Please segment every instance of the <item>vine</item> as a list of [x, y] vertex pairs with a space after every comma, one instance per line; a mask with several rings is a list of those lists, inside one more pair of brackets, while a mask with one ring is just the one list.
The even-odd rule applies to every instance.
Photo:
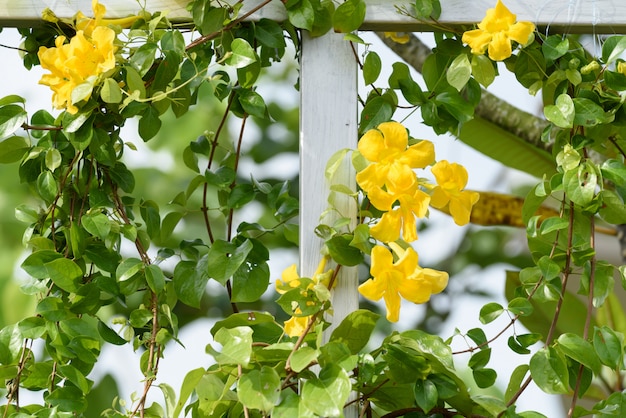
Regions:
[[[415, 81], [406, 62], [394, 62], [389, 80], [381, 81], [383, 59], [355, 32], [365, 20], [365, 1], [285, 0], [286, 22], [249, 18], [271, 3], [267, 0], [242, 13], [243, 2], [226, 4], [195, 0], [187, 5], [193, 22], [185, 26], [170, 22], [165, 13], [143, 10], [122, 19], [106, 19], [106, 6], [92, 0], [92, 18], [79, 11], [72, 19], [61, 19], [50, 10], [43, 10], [44, 26], [22, 30], [24, 67], [40, 66], [46, 71], [39, 83], [51, 88], [54, 115], [42, 109], [28, 116], [24, 98], [14, 95], [0, 99], [0, 163], [18, 163], [20, 181], [28, 186], [32, 199], [17, 209], [20, 219], [29, 221], [23, 240], [28, 252], [21, 266], [30, 278], [21, 288], [37, 302], [34, 312], [0, 330], [0, 382], [6, 394], [2, 417], [88, 416], [99, 385], [90, 377], [105, 345], [127, 346], [137, 353], [143, 378], [140, 394], [118, 394], [110, 408], [96, 412], [109, 417], [247, 416], [343, 416], [345, 408], [357, 408], [359, 416], [394, 416], [539, 417], [539, 411], [517, 411], [517, 402], [532, 382], [547, 394], [570, 396], [568, 416], [621, 416], [624, 403], [624, 311], [616, 293], [615, 279], [626, 288], [626, 269], [599, 258], [596, 232], [618, 235], [626, 221], [626, 180], [623, 93], [626, 89], [626, 36], [606, 37], [599, 58], [587, 51], [575, 36], [539, 34], [532, 22], [521, 21], [499, 0], [475, 29], [449, 27], [439, 20], [442, 8], [438, 0], [420, 0], [398, 12], [436, 27], [435, 47], [427, 53], [413, 35], [391, 32], [382, 35], [397, 48], [418, 48], [411, 64], [423, 77]], [[339, 220], [315, 228], [323, 246], [320, 265], [311, 275], [291, 265], [274, 284], [276, 302], [268, 302], [270, 249], [277, 245], [297, 245], [298, 202], [287, 181], [261, 180], [242, 172], [241, 162], [250, 125], [275, 124], [276, 113], [257, 90], [267, 70], [291, 48], [298, 57], [302, 30], [319, 37], [331, 30], [345, 33], [366, 86], [355, 148], [339, 150], [328, 163], [325, 174], [331, 185], [328, 213], [338, 212]], [[505, 223], [526, 228], [530, 262], [506, 275], [507, 306], [491, 301], [482, 306], [477, 317], [484, 326], [507, 314], [509, 320], [489, 339], [483, 329], [458, 330], [448, 340], [422, 329], [388, 332], [375, 347], [379, 315], [371, 302], [384, 301], [387, 323], [399, 321], [403, 303], [426, 304], [449, 285], [450, 272], [422, 266], [414, 246], [420, 226], [434, 210], [446, 212], [456, 225]], [[134, 145], [121, 139], [128, 119], [136, 119], [139, 137], [146, 142], [159, 135], [168, 116], [181, 118], [204, 100], [211, 102], [214, 122], [183, 150], [182, 163], [191, 173], [166, 207], [137, 193], [135, 173], [123, 161]], [[394, 116], [399, 108], [432, 127], [437, 134], [451, 133], [516, 168], [527, 155], [534, 159], [523, 167], [540, 180], [523, 199], [466, 189], [469, 174], [463, 165], [437, 158], [433, 141], [414, 137]], [[159, 367], [171, 343], [185, 345], [178, 336], [185, 310], [201, 309], [209, 281], [225, 288], [217, 303], [230, 308], [211, 328], [210, 365], [188, 371], [178, 392], [160, 380]], [[485, 90], [505, 68], [531, 95], [542, 94], [544, 120], [517, 112], [515, 124], [494, 110], [499, 102]], [[367, 266], [368, 271], [356, 290], [369, 304], [333, 324], [331, 296], [344, 267]], [[490, 366], [493, 343], [502, 337], [523, 362], [511, 375], [501, 395], [481, 391], [497, 387], [498, 372]], [[253, 201], [263, 203], [265, 211], [255, 222], [237, 221], [235, 214]], [[348, 157], [356, 173], [356, 190], [333, 179]], [[339, 195], [355, 201], [357, 225], [335, 207]], [[21, 393], [40, 393], [40, 401], [25, 405]], [[452, 344], [459, 336], [468, 348], [452, 351]], [[468, 362], [460, 367], [454, 356], [469, 354]], [[158, 387], [163, 401], [149, 403]], [[201, 226], [182, 234], [187, 222]], [[544, 207], [547, 201], [558, 202], [558, 209]]]

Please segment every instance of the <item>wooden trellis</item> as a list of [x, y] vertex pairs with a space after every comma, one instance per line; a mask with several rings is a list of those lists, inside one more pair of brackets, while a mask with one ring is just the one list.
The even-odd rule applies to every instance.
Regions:
[[[328, 158], [338, 150], [345, 148], [354, 148], [357, 142], [357, 64], [349, 43], [343, 40], [343, 34], [330, 33], [320, 38], [303, 37], [301, 61], [300, 182], [300, 269], [303, 274], [311, 274], [315, 269], [320, 257], [321, 240], [314, 234], [314, 229], [327, 206], [328, 186], [324, 179], [324, 169]], [[541, 31], [577, 33], [623, 33], [626, 28], [626, 2], [613, 0], [506, 0], [506, 5], [521, 20], [533, 21]], [[91, 10], [91, 0], [0, 0], [0, 27], [24, 27], [38, 24], [42, 10], [48, 6], [60, 17], [71, 17], [79, 10], [87, 11]], [[403, 9], [410, 10], [415, 1], [399, 0], [366, 0], [367, 14], [361, 30], [384, 31], [432, 31], [431, 26], [398, 12]], [[439, 23], [446, 26], [471, 25], [483, 19], [485, 10], [494, 6], [495, 0], [441, 0], [442, 13]], [[335, 324], [358, 306], [356, 269], [343, 269], [333, 299]], [[189, 0], [146, 0], [145, 9], [167, 11], [170, 20], [190, 21], [185, 8]], [[136, 13], [139, 7], [136, 2], [127, 0], [106, 0], [107, 16], [120, 17]], [[279, 0], [273, 1], [251, 16], [252, 19], [267, 18], [280, 21], [286, 19], [285, 5]], [[348, 163], [338, 175], [347, 186], [354, 188], [354, 177]], [[339, 208], [343, 215], [350, 214], [354, 217], [356, 211], [347, 198]], [[242, 14], [260, 4], [263, 0], [245, 0]]]

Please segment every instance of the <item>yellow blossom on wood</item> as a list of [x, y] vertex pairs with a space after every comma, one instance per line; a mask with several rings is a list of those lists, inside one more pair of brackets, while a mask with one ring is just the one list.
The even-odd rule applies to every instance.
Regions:
[[410, 247], [405, 250], [392, 242], [390, 246], [399, 258], [394, 262], [392, 251], [383, 246], [377, 246], [373, 248], [371, 255], [371, 267], [370, 272], [372, 277], [359, 286], [359, 292], [368, 299], [376, 301], [384, 298], [387, 312], [386, 317], [391, 322], [398, 322], [402, 297], [403, 298], [414, 303], [425, 303], [430, 299], [431, 295], [441, 292], [447, 284], [449, 274], [431, 269], [423, 269], [418, 264], [418, 256], [414, 249]]
[[[112, 29], [100, 26], [93, 30], [92, 38], [87, 38], [82, 31], [78, 31], [75, 36], [70, 39], [69, 43], [65, 43], [66, 39], [63, 35], [55, 39], [55, 47], [51, 48], [41, 47], [38, 52], [38, 56], [43, 69], [51, 72], [42, 76], [39, 83], [50, 87], [53, 91], [53, 106], [58, 109], [66, 108], [69, 113], [75, 114], [78, 110], [76, 103], [89, 98], [93, 87], [97, 82], [98, 77], [102, 74], [107, 72], [115, 67], [115, 33]], [[84, 87], [78, 97], [72, 94], [78, 86]]]
[[437, 186], [433, 187], [431, 198], [430, 205], [436, 208], [443, 208], [447, 206], [450, 213], [457, 225], [463, 225], [468, 224], [472, 207], [479, 199], [479, 193], [472, 191], [463, 190], [467, 184], [468, 176], [466, 169], [462, 165], [455, 163], [449, 163], [446, 159], [436, 163], [431, 170], [437, 182]]
[[498, 0], [495, 8], [488, 9], [485, 17], [478, 25], [478, 29], [467, 31], [463, 34], [462, 41], [470, 46], [472, 54], [481, 55], [488, 51], [489, 58], [495, 61], [501, 61], [511, 56], [512, 52], [511, 40], [525, 46], [528, 43], [535, 28], [534, 24], [528, 21], [516, 22], [516, 15], [510, 12], [508, 8], [499, 0]]

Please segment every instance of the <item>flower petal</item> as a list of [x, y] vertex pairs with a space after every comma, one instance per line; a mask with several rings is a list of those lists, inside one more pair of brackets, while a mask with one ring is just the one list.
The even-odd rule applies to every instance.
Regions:
[[400, 232], [402, 228], [402, 218], [398, 208], [384, 213], [377, 224], [369, 229], [372, 237], [382, 242], [395, 242], [400, 236]]
[[494, 61], [501, 61], [511, 56], [512, 50], [511, 43], [506, 33], [502, 32], [494, 33], [491, 43], [489, 44], [488, 51], [489, 58]]
[[471, 52], [476, 55], [483, 55], [486, 51], [492, 38], [492, 34], [484, 30], [480, 29], [473, 30], [467, 31], [462, 35], [462, 42], [467, 44], [471, 47]]
[[521, 21], [523, 22], [518, 22], [511, 26], [508, 31], [508, 37], [518, 43], [522, 45], [526, 45], [528, 43], [530, 36], [535, 29], [535, 25], [533, 23], [525, 21]]

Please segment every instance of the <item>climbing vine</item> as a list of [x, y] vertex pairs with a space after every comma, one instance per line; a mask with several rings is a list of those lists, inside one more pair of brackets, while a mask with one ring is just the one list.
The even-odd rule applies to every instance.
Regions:
[[[384, 64], [377, 52], [357, 35], [366, 11], [365, 1], [285, 0], [286, 22], [248, 19], [271, 2], [265, 0], [243, 13], [243, 1], [231, 5], [195, 0], [189, 3], [190, 22], [172, 23], [164, 12], [138, 9], [135, 16], [107, 19], [105, 5], [93, 0], [91, 13], [79, 12], [71, 19], [58, 18], [52, 9], [42, 11], [43, 26], [22, 30], [24, 67], [42, 66], [41, 84], [50, 88], [53, 111], [26, 112], [25, 99], [15, 94], [0, 99], [0, 163], [19, 165], [19, 182], [32, 194], [15, 212], [27, 225], [23, 238], [26, 254], [20, 268], [29, 276], [21, 289], [37, 303], [33, 313], [0, 329], [0, 384], [5, 394], [2, 417], [83, 417], [98, 387], [91, 375], [105, 345], [121, 345], [140, 353], [141, 389], [133, 395], [119, 393], [110, 408], [99, 412], [108, 417], [342, 416], [345, 407], [355, 407], [360, 416], [448, 416], [539, 417], [539, 412], [517, 410], [516, 402], [532, 381], [545, 393], [569, 397], [569, 416], [622, 416], [624, 407], [624, 338], [626, 318], [616, 290], [626, 287], [626, 267], [602, 260], [595, 243], [596, 232], [622, 233], [626, 222], [626, 154], [624, 96], [626, 89], [626, 36], [607, 36], [598, 57], [586, 50], [577, 37], [537, 32], [534, 23], [521, 21], [499, 0], [473, 28], [445, 27], [438, 19], [442, 9], [438, 0], [420, 0], [398, 12], [434, 25], [436, 43], [419, 69], [424, 79], [414, 80], [406, 62], [392, 63], [389, 80], [379, 79]], [[332, 183], [329, 212], [338, 193], [350, 197], [358, 209], [356, 227], [345, 219], [315, 229], [324, 244], [318, 269], [311, 273], [290, 265], [280, 277], [270, 278], [271, 240], [298, 244], [298, 202], [288, 181], [263, 181], [242, 171], [240, 161], [250, 119], [272, 124], [276, 116], [257, 89], [268, 70], [290, 50], [299, 56], [301, 30], [318, 37], [332, 30], [347, 34], [368, 92], [362, 97], [358, 145], [336, 152], [324, 173], [331, 184], [342, 160], [349, 158], [356, 173], [356, 189]], [[497, 335], [487, 335], [482, 328], [459, 330], [448, 340], [423, 330], [392, 331], [376, 342], [376, 323], [399, 321], [404, 303], [423, 304], [446, 289], [450, 273], [420, 264], [414, 245], [420, 226], [434, 210], [445, 211], [456, 225], [506, 223], [526, 228], [531, 265], [505, 274], [507, 305], [489, 301], [479, 310], [478, 319], [485, 325], [506, 314], [509, 319]], [[524, 199], [466, 189], [469, 174], [463, 165], [437, 157], [433, 139], [415, 138], [394, 115], [402, 107], [439, 134], [452, 133], [469, 142], [475, 139], [467, 127], [483, 127], [496, 134], [487, 141], [502, 142], [537, 160], [525, 168], [539, 179]], [[180, 158], [189, 176], [166, 207], [135, 192], [135, 175], [123, 160], [135, 146], [123, 138], [122, 127], [134, 119], [140, 139], [148, 142], [164, 128], [165, 115], [181, 118], [208, 94], [216, 122], [186, 148]], [[208, 282], [219, 284], [230, 311], [209, 330], [213, 342], [206, 349], [211, 365], [188, 370], [179, 389], [160, 380], [159, 365], [167, 356], [168, 344], [186, 344], [179, 337], [181, 307], [199, 310]], [[544, 104], [541, 136], [531, 141], [477, 114], [489, 85], [505, 69], [532, 95], [541, 94]], [[330, 333], [325, 331], [333, 321], [331, 297], [343, 267], [368, 266], [356, 290], [365, 301], [384, 301], [386, 318], [366, 307], [350, 313]], [[490, 366], [493, 341], [507, 338], [508, 347], [522, 359], [501, 395], [479, 391], [496, 386], [498, 371]], [[236, 214], [256, 200], [270, 209], [261, 218], [238, 221]], [[190, 219], [200, 219], [203, 230], [184, 235], [179, 232]], [[398, 44], [410, 43], [413, 35], [392, 32], [385, 35]], [[40, 402], [23, 403], [23, 393], [40, 393]], [[462, 338], [468, 348], [453, 352], [451, 342]], [[488, 212], [511, 207], [496, 221]], [[470, 354], [465, 365], [454, 358], [462, 353]], [[162, 401], [149, 401], [160, 391]]]

